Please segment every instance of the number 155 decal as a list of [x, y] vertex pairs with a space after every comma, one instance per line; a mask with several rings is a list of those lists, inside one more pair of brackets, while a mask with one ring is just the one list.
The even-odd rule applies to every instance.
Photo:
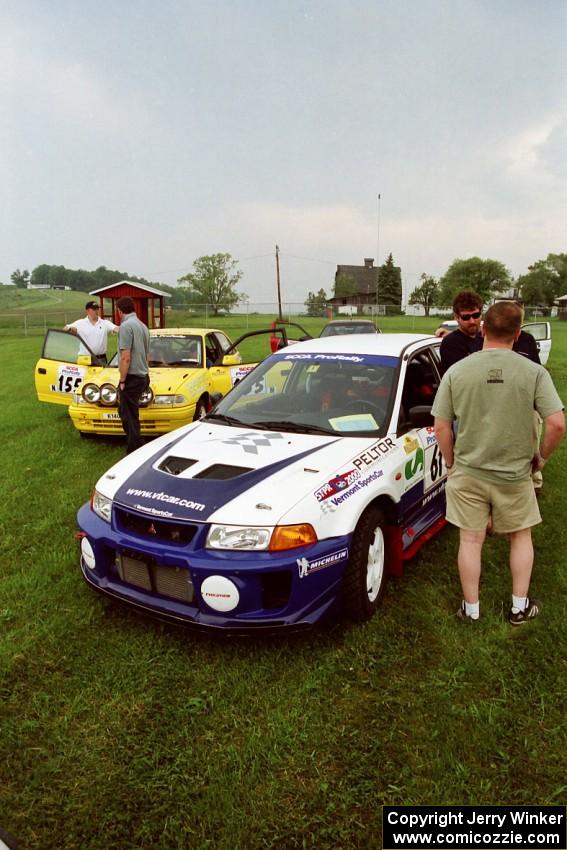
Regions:
[[58, 368], [57, 380], [55, 384], [51, 385], [51, 390], [58, 393], [69, 394], [77, 391], [83, 380], [84, 374], [84, 370], [77, 366], [67, 364]]

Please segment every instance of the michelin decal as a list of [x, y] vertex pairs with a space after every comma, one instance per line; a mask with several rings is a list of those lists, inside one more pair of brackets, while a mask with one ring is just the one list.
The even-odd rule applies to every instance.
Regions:
[[304, 557], [296, 560], [299, 570], [299, 577], [302, 578], [306, 577], [312, 573], [318, 571], [348, 558], [348, 550], [347, 547], [325, 556], [311, 560]]

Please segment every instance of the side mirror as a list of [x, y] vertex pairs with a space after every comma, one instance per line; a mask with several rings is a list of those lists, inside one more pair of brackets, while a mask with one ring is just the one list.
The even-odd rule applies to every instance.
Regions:
[[240, 365], [241, 361], [240, 355], [236, 354], [229, 354], [223, 356], [222, 363], [223, 366], [235, 366]]
[[82, 366], [91, 366], [92, 364], [92, 360], [91, 355], [78, 355], [77, 360], [77, 365]]
[[418, 405], [409, 409], [409, 419], [413, 427], [427, 427], [433, 425], [434, 421], [431, 411], [432, 411], [432, 406], [428, 405]]

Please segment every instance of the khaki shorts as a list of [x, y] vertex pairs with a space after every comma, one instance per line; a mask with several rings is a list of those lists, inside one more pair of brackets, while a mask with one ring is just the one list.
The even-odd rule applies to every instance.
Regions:
[[541, 517], [531, 478], [507, 484], [494, 482], [476, 478], [454, 467], [449, 474], [446, 485], [446, 496], [447, 500], [446, 515], [447, 520], [461, 529], [472, 531], [485, 531], [490, 514], [492, 517], [494, 532], [503, 534], [522, 530], [540, 523]]

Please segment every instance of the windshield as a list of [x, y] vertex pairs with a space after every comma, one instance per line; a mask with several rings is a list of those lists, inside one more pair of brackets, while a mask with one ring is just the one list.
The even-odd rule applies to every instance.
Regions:
[[380, 435], [386, 431], [388, 413], [391, 408], [394, 381], [398, 360], [394, 357], [355, 355], [282, 353], [271, 357], [264, 361], [226, 396], [209, 416], [229, 424], [283, 431], [339, 434], [343, 436], [358, 436], [369, 433]]
[[366, 333], [376, 333], [376, 328], [370, 321], [364, 322], [349, 321], [349, 322], [330, 324], [324, 328], [320, 335], [321, 337], [339, 335]]
[[203, 364], [203, 351], [202, 338], [196, 335], [184, 334], [155, 336], [150, 338], [150, 345], [148, 361], [150, 367], [186, 367], [200, 368]]

